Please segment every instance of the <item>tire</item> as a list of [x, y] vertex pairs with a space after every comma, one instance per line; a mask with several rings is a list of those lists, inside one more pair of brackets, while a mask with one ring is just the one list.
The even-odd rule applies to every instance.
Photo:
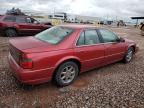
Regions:
[[16, 30], [12, 29], [8, 29], [5, 31], [5, 35], [8, 37], [16, 37], [17, 35], [17, 34]]
[[128, 48], [128, 49], [125, 56], [124, 55], [124, 60], [123, 58], [124, 63], [128, 63], [133, 59], [134, 49], [132, 47]]
[[78, 65], [75, 63], [71, 61], [67, 62], [66, 62], [60, 65], [56, 72], [55, 76], [54, 77], [54, 81], [55, 81], [57, 86], [61, 87], [70, 85], [76, 78], [78, 76], [79, 70]]

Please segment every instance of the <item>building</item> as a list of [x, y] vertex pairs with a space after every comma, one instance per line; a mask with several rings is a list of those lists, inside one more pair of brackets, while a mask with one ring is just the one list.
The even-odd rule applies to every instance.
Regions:
[[48, 18], [51, 19], [59, 19], [65, 21], [67, 20], [67, 14], [63, 12], [59, 12], [55, 13], [56, 12], [53, 13], [48, 15]]
[[67, 14], [67, 21], [71, 22], [82, 23], [87, 23], [87, 22], [91, 23], [95, 22], [99, 22], [101, 18], [97, 17], [86, 16], [78, 15]]
[[84, 16], [80, 15], [71, 14], [63, 12], [46, 13], [36, 12], [26, 11], [23, 13], [27, 13], [26, 14], [31, 16], [38, 20], [38, 21], [43, 22], [52, 22], [54, 20], [61, 20], [61, 22], [65, 22], [76, 23], [93, 23], [100, 22], [101, 18], [99, 17]]

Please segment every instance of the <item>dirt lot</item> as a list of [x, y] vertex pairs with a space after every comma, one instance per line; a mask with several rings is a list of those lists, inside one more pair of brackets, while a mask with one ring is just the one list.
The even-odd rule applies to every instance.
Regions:
[[95, 108], [93, 107], [100, 108], [144, 108], [144, 55], [144, 37], [140, 35], [140, 30], [133, 28], [110, 28], [114, 31], [121, 36], [129, 38], [136, 41], [140, 47], [140, 51], [136, 55], [131, 63], [127, 64], [124, 64], [120, 62], [109, 65], [80, 75], [75, 82], [75, 83], [67, 87], [62, 88], [58, 88], [49, 82], [49, 83], [42, 84], [31, 88], [26, 88], [22, 86], [15, 80], [10, 71], [8, 67], [7, 59], [8, 51], [8, 38], [0, 37], [0, 108], [48, 108], [52, 107], [63, 108], [77, 108], [81, 107], [90, 108]]

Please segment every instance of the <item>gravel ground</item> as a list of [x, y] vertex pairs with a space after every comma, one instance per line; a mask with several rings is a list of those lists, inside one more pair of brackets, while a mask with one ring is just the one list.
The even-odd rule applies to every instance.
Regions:
[[140, 47], [140, 51], [136, 54], [132, 62], [128, 64], [124, 64], [120, 62], [116, 63], [97, 69], [81, 74], [73, 84], [69, 86], [62, 88], [58, 88], [49, 82], [44, 84], [38, 85], [31, 88], [27, 87], [27, 88], [20, 85], [15, 79], [12, 75], [10, 70], [8, 67], [7, 59], [8, 51], [8, 39], [0, 36], [0, 94], [0, 108], [57, 108], [82, 108], [80, 107], [87, 108], [144, 108], [144, 67], [143, 69], [144, 63], [144, 37], [140, 35], [140, 30], [133, 28], [111, 28], [113, 31], [121, 36], [134, 40], [138, 43]]

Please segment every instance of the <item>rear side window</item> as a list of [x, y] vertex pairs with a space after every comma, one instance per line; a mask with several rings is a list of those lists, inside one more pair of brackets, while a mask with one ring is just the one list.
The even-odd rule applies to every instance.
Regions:
[[79, 40], [78, 38], [77, 44], [78, 46], [83, 45], [84, 45], [84, 33], [83, 31], [80, 35]]
[[16, 20], [17, 23], [26, 23], [26, 21], [24, 17], [17, 17]]
[[4, 19], [4, 21], [11, 22], [15, 22], [16, 19], [15, 16], [6, 16]]
[[96, 31], [97, 30], [87, 30], [83, 32], [82, 32], [77, 42], [78, 47], [79, 46], [82, 45], [91, 45], [95, 44], [100, 43], [99, 37]]
[[97, 30], [86, 30], [85, 33], [85, 44], [88, 45], [100, 43], [98, 35], [96, 31]]

